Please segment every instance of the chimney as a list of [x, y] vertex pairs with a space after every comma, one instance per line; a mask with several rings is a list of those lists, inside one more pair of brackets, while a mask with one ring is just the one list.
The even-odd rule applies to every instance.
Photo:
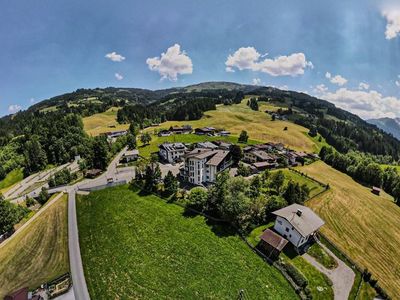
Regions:
[[301, 209], [297, 209], [296, 215], [297, 214], [300, 218], [302, 215], [302, 210]]

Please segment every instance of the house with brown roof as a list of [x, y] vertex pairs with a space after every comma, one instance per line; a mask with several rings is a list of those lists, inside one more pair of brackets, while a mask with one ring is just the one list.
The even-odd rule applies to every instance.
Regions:
[[284, 238], [291, 242], [297, 249], [299, 249], [306, 244], [309, 240], [313, 238], [321, 226], [323, 226], [325, 223], [321, 218], [308, 207], [297, 204], [293, 204], [273, 212], [276, 218], [274, 226], [274, 230], [280, 234]]
[[218, 173], [223, 171], [229, 167], [230, 167], [232, 163], [230, 151], [226, 150], [203, 148], [196, 148], [187, 154], [186, 154], [184, 158], [185, 159], [184, 166], [181, 170], [180, 173], [184, 180], [192, 184], [197, 185], [202, 185], [214, 182]]

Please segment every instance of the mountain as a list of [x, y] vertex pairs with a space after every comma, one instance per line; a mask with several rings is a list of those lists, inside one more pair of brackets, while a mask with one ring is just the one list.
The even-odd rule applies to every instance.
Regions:
[[395, 119], [389, 118], [380, 118], [378, 119], [373, 119], [367, 120], [368, 123], [373, 124], [387, 133], [391, 134], [399, 140], [400, 140], [400, 118], [393, 118]]
[[205, 111], [216, 109], [216, 105], [230, 105], [238, 103], [243, 99], [244, 95], [251, 95], [258, 96], [260, 101], [266, 101], [277, 106], [287, 109], [290, 113], [287, 119], [321, 134], [329, 144], [336, 148], [340, 152], [345, 153], [351, 150], [366, 152], [376, 155], [387, 155], [396, 159], [400, 159], [400, 141], [376, 126], [363, 120], [358, 116], [339, 108], [327, 101], [300, 92], [281, 90], [271, 87], [248, 85], [229, 82], [206, 82], [193, 85], [160, 90], [152, 90], [136, 88], [119, 88], [113, 87], [89, 89], [79, 89], [73, 92], [51, 98], [38, 103], [28, 109], [13, 116], [7, 116], [0, 119], [0, 139], [4, 137], [0, 144], [5, 144], [13, 138], [26, 132], [25, 124], [35, 117], [46, 118], [46, 114], [57, 114], [61, 116], [68, 114], [76, 114], [84, 117], [103, 112], [112, 107], [119, 106], [117, 122], [124, 123], [132, 123], [144, 127], [169, 120], [173, 121], [196, 120], [202, 117]]

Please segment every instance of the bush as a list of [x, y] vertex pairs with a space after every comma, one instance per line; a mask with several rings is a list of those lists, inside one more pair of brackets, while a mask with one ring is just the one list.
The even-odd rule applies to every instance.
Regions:
[[285, 269], [288, 274], [298, 286], [304, 288], [308, 285], [308, 281], [307, 280], [302, 273], [297, 270], [292, 264], [288, 263], [284, 263], [283, 265]]
[[33, 205], [35, 204], [33, 203], [35, 203], [33, 198], [27, 197], [26, 202], [27, 207], [29, 207]]

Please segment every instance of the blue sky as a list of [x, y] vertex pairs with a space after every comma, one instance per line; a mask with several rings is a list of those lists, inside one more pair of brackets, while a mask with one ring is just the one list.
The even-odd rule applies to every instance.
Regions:
[[307, 92], [330, 101], [365, 118], [389, 116], [400, 118], [400, 3], [364, 0], [342, 1], [293, 0], [279, 1], [261, 0], [247, 1], [217, 0], [187, 1], [53, 1], [4, 1], [0, 2], [0, 116], [26, 108], [35, 102], [79, 88], [89, 88], [113, 86], [159, 89], [213, 80], [266, 85]]

